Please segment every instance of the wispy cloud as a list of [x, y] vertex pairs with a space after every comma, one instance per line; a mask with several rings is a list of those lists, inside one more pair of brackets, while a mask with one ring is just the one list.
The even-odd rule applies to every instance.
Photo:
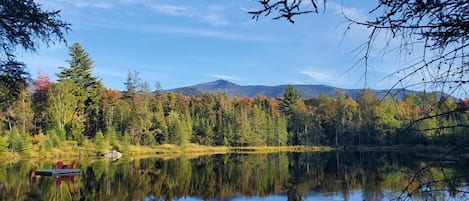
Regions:
[[342, 4], [338, 3], [334, 1], [328, 1], [327, 4], [327, 8], [329, 8], [333, 10], [336, 14], [344, 15], [349, 18], [356, 21], [366, 21], [368, 18], [367, 11], [366, 11], [362, 9], [351, 7], [346, 6]]
[[165, 4], [150, 4], [146, 3], [146, 7], [152, 8], [156, 13], [165, 15], [174, 16], [181, 16], [190, 17], [195, 19], [201, 22], [207, 23], [212, 26], [226, 26], [232, 23], [227, 19], [225, 9], [226, 11], [226, 7], [220, 6], [208, 6], [210, 7], [202, 6], [203, 7], [197, 6], [185, 6]]
[[217, 79], [230, 80], [239, 80], [239, 78], [227, 75], [217, 74], [210, 74], [209, 76]]
[[202, 28], [185, 27], [177, 26], [154, 25], [144, 24], [134, 24], [118, 22], [102, 18], [97, 18], [100, 20], [95, 22], [91, 21], [82, 21], [77, 25], [83, 26], [99, 28], [120, 30], [141, 32], [143, 33], [162, 34], [179, 35], [191, 37], [203, 37], [227, 40], [237, 41], [256, 42], [279, 43], [285, 42], [286, 41], [274, 36], [259, 36], [235, 32], [225, 31], [219, 29], [202, 27]]
[[82, 8], [91, 8], [108, 9], [113, 8], [113, 4], [109, 3], [109, 1], [98, 1], [78, 0], [58, 0], [57, 3], [61, 3], [70, 5], [75, 7]]
[[190, 7], [174, 5], [164, 4], [149, 4], [145, 6], [147, 6], [151, 8], [154, 11], [158, 13], [173, 16], [193, 16], [194, 14]]
[[310, 78], [317, 82], [328, 82], [332, 80], [331, 78], [332, 78], [331, 76], [325, 73], [320, 72], [312, 70], [303, 70], [305, 71], [301, 71], [300, 74], [305, 75]]
[[224, 16], [217, 14], [209, 14], [202, 16], [202, 21], [206, 22], [213, 26], [223, 26], [230, 25], [230, 23]]
[[324, 84], [341, 87], [349, 85], [352, 83], [356, 84], [356, 80], [352, 79], [351, 79], [347, 76], [341, 75], [341, 73], [335, 73], [324, 70], [325, 71], [319, 71], [312, 68], [308, 68], [305, 70], [303, 70], [298, 73], [300, 74], [307, 77], [308, 79], [306, 80], [298, 81], [299, 83], [308, 84], [314, 83], [317, 84]]
[[[102, 0], [37, 0], [38, 2], [46, 7], [61, 10], [69, 16], [73, 16], [73, 24], [75, 28], [77, 24], [89, 23], [89, 20], [83, 20], [86, 19], [93, 19], [98, 18], [105, 13], [109, 11], [114, 12], [118, 12], [130, 14], [134, 17], [140, 13], [131, 11], [141, 9], [149, 11], [154, 14], [169, 17], [187, 18], [193, 22], [200, 22], [200, 24], [194, 23], [192, 24], [199, 26], [219, 27], [228, 26], [236, 24], [234, 20], [230, 16], [228, 11], [231, 9], [230, 5], [223, 4], [206, 6], [192, 3], [170, 2], [163, 3], [158, 1], [136, 0], [116, 0], [114, 1]], [[86, 8], [86, 12], [79, 11]]]

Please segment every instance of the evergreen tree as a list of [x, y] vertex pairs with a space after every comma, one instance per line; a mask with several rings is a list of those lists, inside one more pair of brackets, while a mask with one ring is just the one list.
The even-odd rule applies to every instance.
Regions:
[[89, 55], [82, 47], [79, 43], [75, 43], [70, 47], [69, 51], [69, 55], [71, 59], [66, 61], [69, 63], [69, 67], [59, 67], [61, 70], [61, 72], [57, 73], [58, 81], [61, 82], [66, 80], [70, 80], [75, 85], [74, 89], [74, 93], [77, 98], [78, 102], [78, 109], [83, 110], [87, 106], [91, 105], [93, 100], [92, 99], [95, 94], [97, 93], [93, 93], [100, 83], [97, 78], [92, 75], [92, 71], [94, 67], [92, 59]]
[[135, 97], [137, 93], [138, 88], [140, 84], [140, 82], [139, 73], [135, 70], [131, 71], [129, 70], [127, 78], [127, 80], [124, 84], [126, 87], [126, 89], [123, 95], [124, 98], [128, 100], [133, 100]]
[[285, 118], [280, 116], [276, 118], [275, 127], [276, 144], [273, 145], [279, 146], [283, 146], [287, 144], [288, 140], [288, 136], [287, 123]]
[[189, 115], [187, 113], [181, 117], [181, 124], [179, 128], [179, 138], [176, 143], [181, 146], [185, 146], [185, 145], [189, 144], [192, 136], [193, 126], [192, 121]]
[[168, 139], [164, 139], [166, 143], [177, 144], [181, 129], [181, 124], [180, 115], [177, 113], [173, 111], [171, 111], [168, 116]]
[[288, 85], [284, 92], [283, 97], [280, 104], [280, 108], [282, 112], [288, 116], [292, 115], [294, 112], [294, 108], [296, 104], [300, 101], [301, 101], [301, 97], [298, 91], [292, 85]]
[[100, 122], [101, 118], [100, 116], [101, 112], [99, 111], [100, 107], [99, 104], [101, 96], [104, 91], [104, 88], [100, 80], [92, 75], [92, 71], [94, 67], [92, 59], [79, 43], [75, 43], [70, 47], [69, 54], [71, 59], [66, 61], [69, 63], [69, 67], [59, 67], [62, 72], [57, 73], [58, 81], [61, 82], [68, 80], [74, 84], [73, 93], [76, 97], [77, 101], [77, 105], [76, 109], [78, 113], [85, 115], [84, 124], [86, 135], [90, 136], [94, 136], [97, 131], [103, 127]]
[[265, 138], [267, 134], [267, 122], [264, 111], [260, 108], [262, 107], [254, 103], [252, 113], [250, 116], [251, 122], [250, 120], [251, 133], [249, 139], [249, 144], [252, 145], [257, 145], [257, 146], [261, 145], [265, 145], [266, 140]]

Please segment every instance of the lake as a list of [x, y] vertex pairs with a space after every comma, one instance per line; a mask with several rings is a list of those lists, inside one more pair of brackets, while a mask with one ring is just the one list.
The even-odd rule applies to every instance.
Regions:
[[[469, 195], [460, 191], [468, 191], [469, 177], [463, 177], [446, 183], [445, 178], [456, 177], [469, 174], [466, 162], [447, 161], [434, 163], [435, 153], [394, 152], [323, 152], [317, 153], [231, 154], [204, 156], [195, 158], [177, 157], [167, 159], [155, 158], [110, 160], [98, 159], [78, 159], [77, 168], [81, 168], [81, 174], [67, 177], [41, 177], [33, 175], [34, 169], [54, 167], [55, 161], [39, 160], [25, 160], [14, 162], [0, 161], [0, 200], [335, 200], [390, 200], [398, 197], [407, 185], [410, 191], [417, 189], [428, 192], [417, 193], [410, 198], [414, 200], [469, 200]], [[409, 182], [417, 170], [421, 170], [421, 176]], [[432, 185], [417, 186], [428, 181]], [[72, 159], [63, 161], [69, 163]], [[403, 193], [404, 199], [408, 199]]]

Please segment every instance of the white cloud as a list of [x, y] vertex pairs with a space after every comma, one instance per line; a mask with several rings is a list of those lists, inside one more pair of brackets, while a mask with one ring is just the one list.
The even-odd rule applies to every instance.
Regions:
[[357, 85], [358, 84], [356, 78], [351, 78], [349, 74], [347, 73], [342, 72], [340, 73], [336, 73], [324, 70], [325, 71], [318, 71], [314, 69], [310, 68], [305, 69], [307, 70], [303, 70], [298, 73], [300, 74], [307, 77], [309, 79], [304, 80], [300, 80], [295, 83], [308, 84], [324, 84], [332, 86], [345, 87], [349, 87], [353, 85]]
[[214, 78], [226, 80], [239, 80], [239, 78], [227, 75], [217, 74], [210, 74], [209, 76]]
[[[113, 1], [103, 0], [47, 0], [49, 1], [41, 0], [36, 0], [40, 3], [43, 4], [47, 7], [61, 10], [69, 14], [79, 9], [100, 9], [125, 11], [125, 13], [135, 13], [130, 10], [137, 8], [147, 9], [155, 14], [176, 17], [187, 17], [214, 27], [231, 25], [233, 24], [229, 18], [228, 13], [229, 6], [224, 4], [220, 5], [214, 5], [208, 6], [188, 3], [184, 2], [184, 4], [180, 3], [160, 3], [155, 1], [137, 0], [117, 0]], [[87, 15], [92, 14], [87, 10]]]
[[357, 21], [366, 21], [368, 18], [367, 11], [366, 11], [362, 9], [351, 7], [346, 6], [333, 1], [328, 1], [327, 4], [327, 8], [328, 8], [332, 9], [335, 13], [340, 15], [344, 15], [350, 19]]
[[80, 26], [100, 28], [109, 29], [122, 30], [146, 33], [175, 35], [179, 35], [193, 37], [205, 37], [226, 40], [239, 41], [256, 42], [279, 43], [285, 42], [286, 41], [276, 37], [262, 36], [258, 36], [227, 31], [220, 30], [211, 28], [197, 28], [174, 26], [153, 25], [145, 24], [137, 24], [123, 23], [110, 20], [102, 18], [98, 21], [92, 22], [94, 21], [83, 21], [79, 23]]
[[162, 14], [174, 16], [191, 16], [194, 14], [192, 10], [188, 7], [183, 6], [171, 5], [153, 4], [147, 4], [149, 5], [144, 5], [149, 7], [156, 12]]
[[202, 21], [206, 22], [213, 26], [223, 26], [230, 25], [230, 23], [224, 16], [217, 14], [208, 14], [202, 17]]
[[325, 81], [331, 81], [331, 76], [327, 74], [320, 72], [319, 72], [312, 70], [303, 70], [305, 71], [301, 71], [300, 74], [305, 75], [312, 79], [314, 80], [312, 81], [320, 81], [318, 82]]
[[75, 7], [84, 8], [91, 8], [108, 9], [113, 8], [113, 6], [111, 3], [104, 1], [96, 1], [78, 0], [58, 0], [58, 3], [64, 3]]

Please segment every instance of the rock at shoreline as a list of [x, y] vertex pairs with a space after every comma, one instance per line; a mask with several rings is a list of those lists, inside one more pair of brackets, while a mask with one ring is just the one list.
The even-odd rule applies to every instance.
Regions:
[[122, 157], [122, 153], [119, 152], [115, 150], [113, 150], [109, 152], [105, 154], [104, 153], [104, 157], [112, 160], [116, 160]]

